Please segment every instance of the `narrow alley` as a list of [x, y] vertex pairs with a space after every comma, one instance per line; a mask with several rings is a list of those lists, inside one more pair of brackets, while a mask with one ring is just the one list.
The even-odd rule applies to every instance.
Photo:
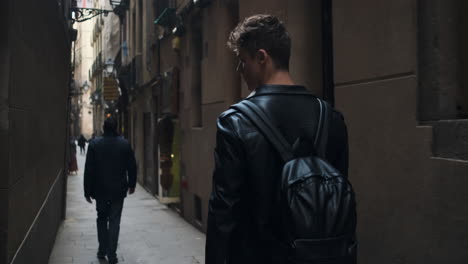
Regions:
[[[119, 246], [117, 251], [119, 263], [142, 264], [189, 264], [204, 263], [204, 255], [205, 235], [188, 223], [175, 212], [159, 202], [144, 190], [141, 186], [137, 185], [136, 192], [125, 199], [120, 230]], [[96, 256], [98, 246], [96, 224], [96, 213], [94, 201], [92, 205], [87, 203], [83, 195], [83, 175], [85, 160], [85, 155], [77, 154], [79, 170], [77, 175], [68, 175], [68, 188], [66, 217], [59, 229], [53, 250], [48, 264], [60, 264], [77, 263], [81, 264], [96, 263], [108, 263], [105, 261], [99, 261]]]
[[[468, 264], [468, 14], [468, 1], [452, 0], [359, 0], [353, 1], [305, 0], [5, 0], [0, 7], [0, 123], [0, 264], [118, 264], [271, 264], [280, 256], [296, 260], [303, 258], [356, 258], [358, 264]], [[254, 106], [271, 128], [264, 132], [252, 117], [232, 105], [249, 102]], [[84, 186], [85, 155], [79, 151], [89, 143], [92, 157]], [[310, 204], [298, 206], [288, 200], [295, 197], [315, 197], [301, 200]], [[294, 169], [292, 158], [303, 161], [306, 170]], [[318, 181], [295, 175], [309, 170]], [[116, 248], [117, 220], [121, 220], [117, 252]], [[99, 223], [95, 200], [88, 202], [91, 196], [99, 199]], [[345, 184], [347, 188], [330, 188], [329, 183]], [[343, 180], [325, 180], [326, 173]], [[283, 138], [279, 152], [273, 142]], [[347, 196], [350, 207], [337, 200]], [[136, 191], [123, 201], [119, 199], [126, 193]], [[314, 211], [312, 204], [324, 206]], [[291, 194], [303, 191], [307, 196]]]

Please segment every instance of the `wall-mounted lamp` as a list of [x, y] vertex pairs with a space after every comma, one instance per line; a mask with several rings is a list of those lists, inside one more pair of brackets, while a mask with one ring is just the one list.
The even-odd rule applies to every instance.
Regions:
[[183, 25], [181, 24], [173, 28], [172, 33], [177, 36], [182, 36], [185, 31], [185, 29]]
[[89, 85], [88, 81], [85, 81], [82, 86], [82, 90], [83, 89], [85, 93], [90, 89], [90, 85]]
[[108, 74], [112, 74], [114, 70], [114, 61], [110, 58], [108, 58], [105, 64], [105, 70]]

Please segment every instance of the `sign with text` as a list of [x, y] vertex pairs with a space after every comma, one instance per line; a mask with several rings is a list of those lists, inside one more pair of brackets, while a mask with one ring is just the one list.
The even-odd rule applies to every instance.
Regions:
[[104, 80], [103, 93], [103, 97], [105, 101], [110, 101], [114, 100], [115, 101], [119, 99], [120, 94], [117, 81], [114, 78], [110, 77], [105, 77]]

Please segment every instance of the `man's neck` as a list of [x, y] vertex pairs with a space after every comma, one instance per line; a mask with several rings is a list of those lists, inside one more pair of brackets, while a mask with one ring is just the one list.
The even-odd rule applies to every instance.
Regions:
[[293, 85], [295, 84], [292, 79], [288, 71], [277, 71], [268, 77], [264, 83], [264, 84], [275, 85]]
[[110, 131], [105, 131], [103, 134], [103, 136], [108, 137], [113, 137], [118, 135], [117, 132], [111, 132], [113, 131], [108, 132]]

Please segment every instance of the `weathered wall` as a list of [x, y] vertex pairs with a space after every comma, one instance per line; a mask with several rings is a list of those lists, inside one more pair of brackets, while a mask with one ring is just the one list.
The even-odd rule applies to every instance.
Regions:
[[418, 2], [418, 53], [419, 65], [418, 69], [419, 91], [419, 114], [418, 116], [421, 121], [432, 121], [442, 119], [450, 119], [457, 118], [458, 112], [461, 112], [463, 100], [458, 100], [457, 96], [458, 90], [462, 83], [461, 68], [462, 44], [461, 40], [464, 35], [462, 32], [463, 25], [460, 20], [462, 16], [461, 3], [466, 1], [451, 0], [443, 1], [426, 0]]
[[[151, 188], [153, 185], [145, 186], [145, 181], [144, 176], [145, 170], [145, 166], [151, 170], [147, 173], [153, 174], [155, 173], [154, 169], [157, 161], [152, 158], [146, 159], [146, 162], [151, 162], [151, 164], [145, 164], [145, 154], [144, 152], [145, 148], [149, 148], [150, 152], [154, 152], [153, 148], [154, 136], [150, 137], [149, 139], [145, 139], [144, 134], [144, 113], [151, 113], [151, 131], [154, 131], [155, 126], [154, 123], [154, 101], [152, 96], [152, 92], [150, 88], [140, 89], [135, 101], [131, 102], [131, 114], [132, 114], [134, 130], [131, 131], [136, 135], [132, 137], [134, 146], [135, 157], [137, 161], [138, 172], [137, 177], [139, 183], [148, 188], [149, 193], [154, 193], [155, 190]], [[156, 181], [156, 178], [152, 179]]]
[[6, 1], [6, 8], [2, 8], [2, 35], [7, 37], [0, 41], [1, 58], [0, 79], [2, 83], [0, 87], [0, 107], [1, 111], [0, 122], [0, 136], [1, 140], [0, 165], [2, 172], [0, 178], [0, 263], [46, 263], [55, 238], [56, 230], [63, 217], [65, 184], [64, 161], [66, 138], [66, 113], [70, 58], [70, 48], [67, 25], [65, 23], [63, 11], [69, 7], [67, 1], [62, 1], [60, 6], [54, 1]]
[[9, 128], [9, 110], [8, 97], [9, 91], [8, 86], [9, 82], [10, 62], [10, 42], [9, 31], [10, 19], [9, 17], [10, 1], [6, 1], [3, 8], [0, 11], [0, 34], [4, 36], [0, 42], [0, 171], [3, 171], [0, 174], [0, 252], [0, 263], [3, 264], [7, 263], [8, 218], [8, 206], [9, 198], [8, 194], [9, 168], [9, 146], [8, 142]]
[[[183, 216], [189, 221], [201, 229], [205, 229], [209, 193], [211, 189], [210, 183], [213, 164], [213, 152], [215, 139], [216, 117], [231, 104], [237, 101], [240, 95], [240, 82], [239, 77], [235, 72], [236, 61], [234, 55], [229, 52], [226, 45], [227, 35], [237, 21], [237, 12], [229, 9], [229, 5], [217, 1], [208, 8], [195, 11], [200, 13], [191, 15], [188, 21], [200, 20], [199, 30], [201, 30], [201, 42], [199, 46], [193, 42], [195, 31], [194, 25], [189, 22], [186, 34], [182, 38], [182, 46], [180, 56], [181, 77], [180, 81], [181, 97], [181, 111], [180, 115], [182, 134], [181, 154], [182, 158], [182, 179], [187, 182], [186, 188], [182, 188]], [[195, 204], [195, 195], [201, 199], [201, 219], [196, 219]], [[201, 83], [201, 87], [197, 86]]]
[[335, 91], [337, 108], [343, 112], [348, 126], [350, 149], [350, 164], [349, 177], [354, 185], [358, 201], [358, 215], [359, 263], [465, 263], [468, 258], [466, 251], [468, 230], [463, 223], [468, 222], [467, 196], [466, 188], [468, 181], [466, 177], [468, 163], [462, 161], [432, 158], [433, 129], [428, 126], [418, 126], [418, 101], [422, 87], [418, 86], [418, 46], [418, 26], [425, 26], [417, 23], [418, 8], [416, 1], [382, 1], [361, 0], [356, 2], [334, 1], [333, 9], [335, 74]]
[[468, 49], [464, 48], [468, 46], [468, 34], [465, 34], [464, 29], [468, 28], [468, 17], [464, 15], [468, 10], [468, 1], [456, 1], [460, 6], [457, 7], [459, 12], [459, 16], [460, 20], [458, 29], [463, 29], [456, 32], [461, 35], [459, 36], [460, 44], [459, 42], [460, 51], [461, 62], [460, 65], [461, 69], [459, 73], [460, 75], [460, 84], [457, 91], [457, 106], [459, 106], [458, 113], [459, 117], [464, 118], [468, 118]]
[[[127, 11], [125, 18], [125, 24], [123, 28], [126, 32], [121, 32], [124, 41], [126, 41], [128, 49], [128, 58], [123, 51], [122, 60], [123, 65], [129, 65], [135, 58], [135, 83], [128, 83], [129, 87], [120, 87], [128, 90], [130, 97], [129, 107], [130, 127], [129, 139], [134, 149], [138, 167], [138, 182], [147, 189], [148, 192], [155, 194], [156, 190], [156, 183], [157, 163], [154, 146], [157, 115], [156, 111], [157, 107], [156, 97], [153, 96], [153, 88], [157, 74], [157, 62], [154, 60], [155, 56], [155, 32], [153, 23], [154, 19], [154, 11], [153, 7], [154, 1], [144, 0], [139, 0], [135, 1], [130, 1], [130, 7]], [[151, 118], [150, 123], [149, 137], [144, 137], [144, 113], [149, 113]], [[145, 168], [147, 171], [147, 175], [153, 175], [153, 177], [145, 177]], [[147, 150], [145, 157], [145, 149]]]

